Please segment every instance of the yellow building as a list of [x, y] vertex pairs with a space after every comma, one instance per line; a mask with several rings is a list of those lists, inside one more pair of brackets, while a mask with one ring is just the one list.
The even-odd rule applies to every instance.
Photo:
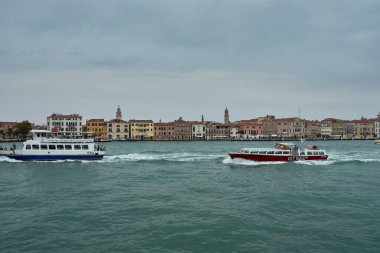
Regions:
[[130, 136], [131, 140], [152, 140], [154, 136], [154, 128], [153, 124], [154, 124], [152, 120], [130, 120], [129, 122]]
[[107, 125], [104, 119], [91, 119], [86, 121], [86, 132], [91, 133], [93, 134], [96, 140], [106, 140], [107, 138]]
[[363, 120], [355, 120], [351, 121], [356, 125], [354, 125], [355, 137], [357, 139], [371, 139], [375, 137], [375, 126], [374, 121], [362, 119]]

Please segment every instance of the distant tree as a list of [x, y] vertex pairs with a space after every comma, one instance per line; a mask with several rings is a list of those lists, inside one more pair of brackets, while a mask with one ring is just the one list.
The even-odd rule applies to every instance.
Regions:
[[14, 129], [12, 128], [8, 128], [8, 130], [6, 134], [8, 137], [13, 137], [14, 133]]
[[28, 121], [23, 121], [19, 123], [17, 123], [16, 128], [16, 132], [15, 132], [18, 137], [24, 138], [28, 135], [32, 128], [32, 124]]

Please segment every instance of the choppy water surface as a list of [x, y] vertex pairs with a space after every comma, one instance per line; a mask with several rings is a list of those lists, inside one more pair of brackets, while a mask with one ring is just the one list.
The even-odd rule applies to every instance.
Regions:
[[29, 162], [17, 162], [0, 156], [0, 252], [228, 252], [378, 252], [380, 248], [380, 146], [368, 141], [336, 141], [314, 143], [322, 146], [331, 155], [328, 161], [309, 161], [290, 163], [263, 163], [229, 160], [227, 153], [246, 147], [271, 147], [273, 142], [159, 142], [107, 143], [108, 156], [101, 161]]

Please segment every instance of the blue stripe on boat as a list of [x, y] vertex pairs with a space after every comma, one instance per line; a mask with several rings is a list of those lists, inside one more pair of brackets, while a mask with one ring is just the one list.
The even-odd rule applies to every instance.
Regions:
[[34, 161], [32, 160], [41, 161], [45, 161], [64, 160], [99, 160], [103, 158], [103, 155], [17, 155], [7, 156], [10, 158], [23, 161]]

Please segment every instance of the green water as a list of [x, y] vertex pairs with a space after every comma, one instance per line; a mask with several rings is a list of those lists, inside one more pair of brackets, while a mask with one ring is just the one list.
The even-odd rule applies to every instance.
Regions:
[[[272, 147], [272, 142], [119, 142], [106, 144], [108, 156], [101, 161], [31, 162], [16, 162], [0, 156], [0, 252], [380, 252], [380, 145], [375, 145], [370, 141], [313, 142], [321, 146], [331, 155], [328, 161], [265, 164], [252, 162], [232, 161], [227, 158], [227, 153], [246, 147]], [[299, 146], [310, 144], [306, 142]]]

